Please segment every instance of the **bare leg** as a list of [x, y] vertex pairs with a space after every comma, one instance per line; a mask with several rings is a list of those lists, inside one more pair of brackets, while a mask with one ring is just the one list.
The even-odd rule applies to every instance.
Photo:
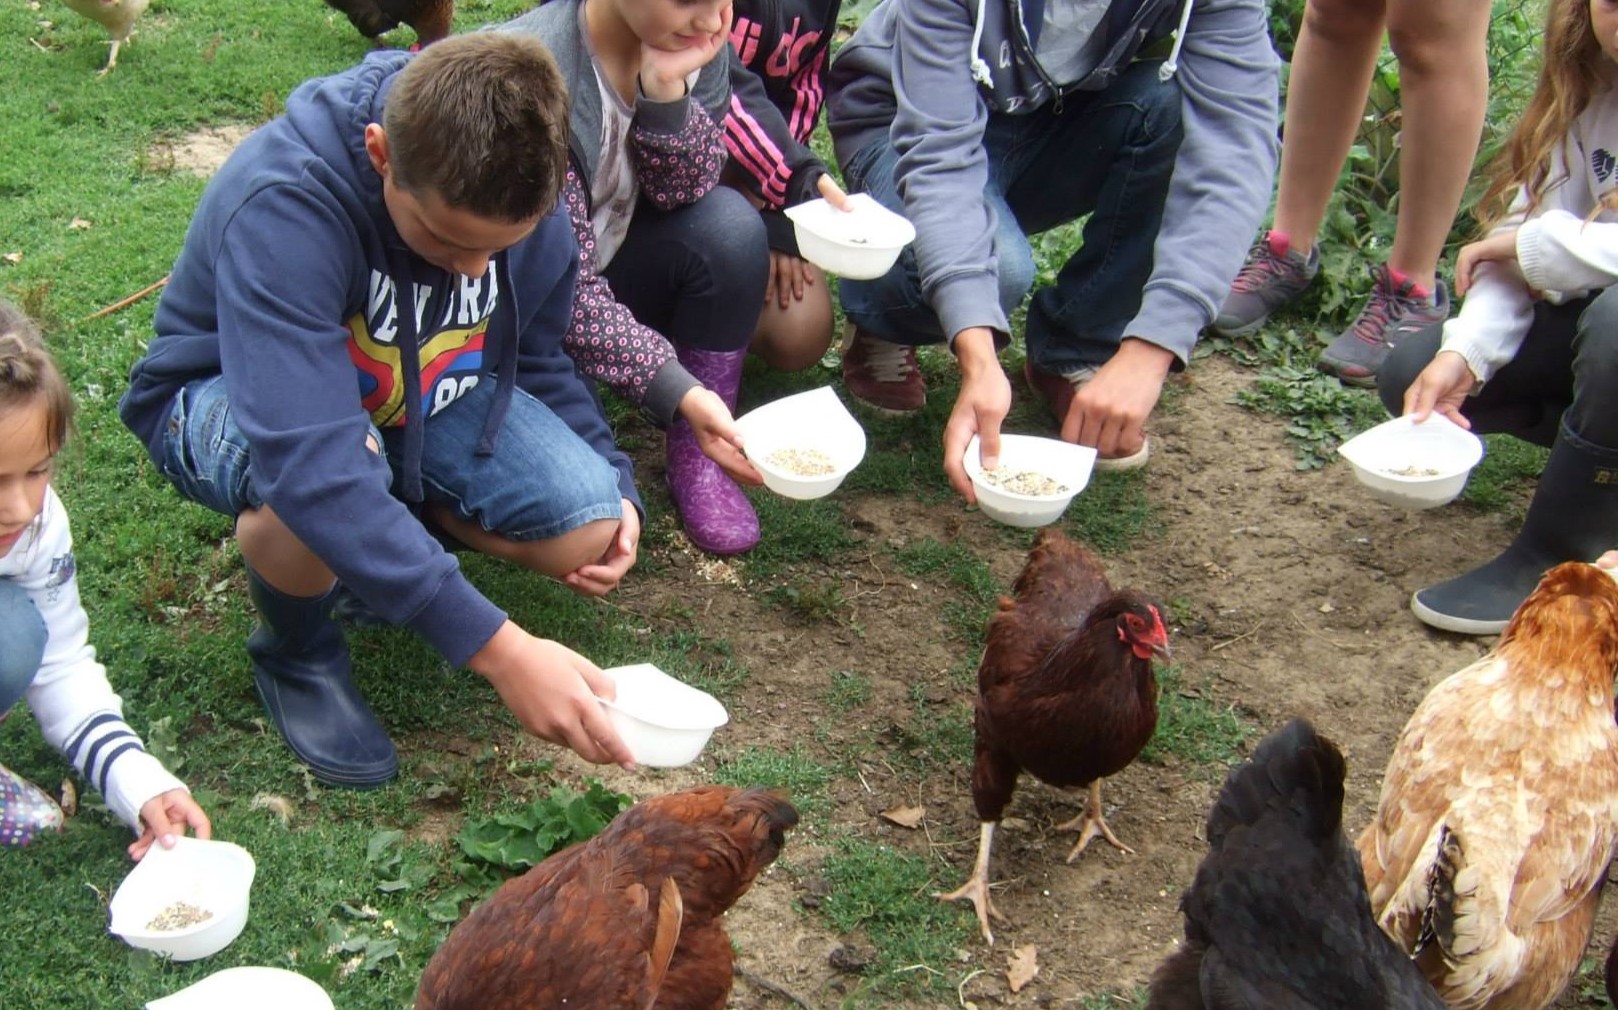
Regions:
[[933, 897], [947, 901], [969, 899], [975, 908], [982, 932], [987, 942], [991, 945], [995, 942], [988, 920], [991, 916], [999, 921], [1006, 921], [1004, 916], [995, 908], [989, 891], [988, 870], [996, 822], [988, 821], [981, 824], [979, 849], [973, 874], [961, 888], [947, 894], [935, 893]]
[[612, 519], [595, 520], [552, 539], [533, 541], [515, 541], [486, 530], [477, 522], [463, 519], [447, 506], [435, 505], [430, 508], [433, 519], [454, 537], [478, 552], [513, 562], [553, 578], [560, 578], [582, 566], [599, 560], [618, 531], [619, 521]]
[[238, 545], [249, 567], [274, 589], [293, 597], [315, 597], [325, 594], [335, 582], [335, 574], [289, 530], [268, 505], [258, 509], [245, 511], [236, 518], [236, 534]]
[[1390, 44], [1399, 61], [1402, 114], [1399, 197], [1397, 231], [1387, 264], [1430, 290], [1434, 284], [1437, 264], [1463, 195], [1479, 142], [1488, 98], [1487, 34], [1491, 10], [1489, 0], [1389, 0], [1388, 27]]
[[809, 266], [814, 281], [804, 286], [802, 300], [789, 298], [784, 309], [777, 298], [770, 298], [763, 308], [749, 349], [773, 369], [780, 371], [798, 371], [813, 365], [823, 357], [832, 340], [833, 316], [830, 296], [825, 275], [818, 267]]
[[1288, 88], [1275, 229], [1288, 233], [1295, 248], [1304, 253], [1314, 245], [1326, 208], [1359, 125], [1382, 37], [1385, 7], [1381, 0], [1309, 0], [1293, 58]]
[[1066, 859], [1069, 864], [1075, 861], [1095, 837], [1100, 836], [1116, 848], [1128, 854], [1134, 854], [1134, 850], [1123, 844], [1114, 834], [1104, 820], [1100, 794], [1102, 779], [1097, 779], [1090, 784], [1087, 806], [1084, 813], [1056, 827], [1056, 831], [1081, 830], [1080, 837]]

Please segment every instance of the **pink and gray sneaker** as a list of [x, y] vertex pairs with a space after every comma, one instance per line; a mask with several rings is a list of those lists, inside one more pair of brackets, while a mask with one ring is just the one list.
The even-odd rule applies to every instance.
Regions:
[[1318, 361], [1320, 370], [1336, 375], [1346, 386], [1375, 387], [1377, 373], [1390, 352], [1405, 336], [1442, 322], [1448, 317], [1450, 306], [1446, 287], [1440, 280], [1432, 293], [1417, 285], [1401, 272], [1382, 265], [1374, 269], [1375, 282], [1371, 295], [1356, 320], [1323, 351]]
[[1293, 249], [1287, 233], [1272, 229], [1261, 237], [1252, 248], [1212, 326], [1213, 331], [1228, 338], [1246, 337], [1260, 329], [1274, 311], [1297, 299], [1314, 279], [1320, 267], [1318, 248], [1312, 248], [1306, 256]]

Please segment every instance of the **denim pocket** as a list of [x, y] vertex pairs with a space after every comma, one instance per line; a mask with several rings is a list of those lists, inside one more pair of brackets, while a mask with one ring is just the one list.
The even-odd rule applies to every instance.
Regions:
[[164, 433], [164, 474], [184, 496], [223, 514], [233, 516], [260, 503], [253, 499], [250, 482], [247, 445], [231, 416], [221, 376], [188, 384], [175, 398]]

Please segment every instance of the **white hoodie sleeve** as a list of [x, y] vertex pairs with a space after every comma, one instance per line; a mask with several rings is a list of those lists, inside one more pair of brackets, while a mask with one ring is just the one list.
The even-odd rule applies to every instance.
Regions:
[[38, 720], [45, 740], [63, 753], [87, 781], [103, 794], [108, 806], [121, 821], [139, 831], [139, 811], [145, 803], [167, 791], [186, 787], [145, 750], [141, 740], [123, 720], [121, 703], [87, 639], [88, 619], [80, 600], [67, 513], [53, 490], [47, 490], [39, 526], [13, 548], [12, 555], [20, 555], [25, 567], [15, 578], [35, 603], [46, 624], [48, 637], [41, 667], [26, 693], [27, 702]]
[[[1517, 257], [1522, 276], [1498, 263], [1485, 263], [1476, 268], [1472, 285], [1458, 314], [1444, 325], [1441, 349], [1461, 354], [1481, 386], [1516, 355], [1533, 322], [1534, 290], [1554, 301], [1589, 288], [1608, 286], [1618, 279], [1618, 224], [1584, 224], [1584, 217], [1595, 203], [1583, 172], [1569, 172], [1562, 147], [1553, 151], [1548, 178], [1554, 180], [1531, 217], [1524, 220], [1528, 197], [1525, 189], [1514, 199], [1511, 213], [1491, 234], [1516, 228]], [[1583, 149], [1576, 135], [1566, 141], [1576, 152]]]

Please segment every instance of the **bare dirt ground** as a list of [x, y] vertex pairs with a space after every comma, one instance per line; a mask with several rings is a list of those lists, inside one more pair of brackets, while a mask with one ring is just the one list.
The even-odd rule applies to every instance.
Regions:
[[[849, 608], [838, 621], [808, 623], [682, 558], [669, 557], [656, 578], [625, 585], [620, 605], [655, 622], [683, 609], [697, 625], [729, 629], [735, 660], [751, 674], [732, 703], [732, 719], [697, 765], [655, 778], [609, 772], [606, 784], [639, 796], [705, 782], [714, 759], [751, 746], [857, 758], [858, 775], [832, 783], [830, 816], [807, 821], [790, 839], [785, 859], [731, 912], [731, 931], [746, 971], [789, 990], [807, 1006], [1125, 1006], [1182, 933], [1177, 901], [1205, 850], [1201, 826], [1223, 773], [1216, 768], [1137, 763], [1104, 786], [1108, 820], [1135, 855], [1097, 843], [1070, 866], [1063, 862], [1074, 837], [1051, 829], [1077, 812], [1078, 799], [1024, 778], [994, 852], [997, 906], [1009, 917], [991, 949], [975, 933], [955, 964], [935, 965], [960, 990], [948, 1000], [845, 1002], [858, 983], [842, 969], [863, 938], [837, 935], [801, 907], [824, 886], [814, 870], [839, 829], [929, 858], [946, 890], [967, 876], [978, 836], [965, 763], [919, 778], [886, 759], [890, 744], [917, 716], [911, 686], [919, 682], [935, 718], [969, 723], [972, 691], [958, 673], [966, 647], [944, 622], [944, 589], [883, 568], [890, 548], [926, 538], [969, 545], [1008, 587], [1023, 553], [991, 520], [956, 503], [920, 509], [911, 501], [843, 495], [839, 503], [870, 556], [821, 573], [841, 586]], [[1414, 514], [1386, 507], [1362, 492], [1345, 465], [1300, 472], [1277, 419], [1253, 414], [1228, 402], [1252, 375], [1220, 357], [1195, 365], [1170, 411], [1155, 420], [1148, 490], [1156, 511], [1152, 531], [1110, 564], [1114, 585], [1137, 584], [1170, 604], [1179, 690], [1237, 710], [1251, 730], [1248, 745], [1295, 714], [1305, 716], [1341, 745], [1349, 761], [1347, 828], [1355, 834], [1369, 821], [1390, 748], [1409, 713], [1431, 685], [1480, 656], [1490, 642], [1427, 631], [1406, 609], [1410, 592], [1489, 556], [1510, 538], [1508, 519], [1459, 506]], [[871, 698], [846, 715], [829, 714], [825, 701], [831, 671], [853, 671], [872, 682]], [[1008, 985], [1005, 960], [1012, 949], [1037, 946], [1039, 974], [1017, 994]], [[731, 1006], [764, 1009], [789, 1004], [742, 977]], [[878, 813], [906, 804], [925, 808], [925, 819], [914, 831], [889, 824]], [[1604, 914], [1595, 949], [1604, 953], [1610, 926]], [[1562, 1006], [1605, 1005], [1569, 994]], [[661, 469], [648, 460], [646, 480]]]

